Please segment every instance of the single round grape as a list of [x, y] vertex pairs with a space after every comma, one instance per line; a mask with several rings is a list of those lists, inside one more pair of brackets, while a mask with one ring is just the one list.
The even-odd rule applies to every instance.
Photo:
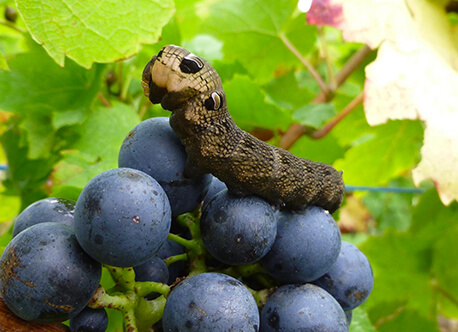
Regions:
[[127, 168], [119, 168], [104, 172], [96, 176], [85, 186], [76, 203], [74, 225], [76, 236], [81, 246], [91, 257], [104, 264], [122, 267], [130, 267], [139, 265], [152, 258], [166, 239], [170, 228], [171, 220], [171, 211], [167, 196], [156, 180], [141, 171]]
[[221, 191], [227, 188], [226, 184], [220, 180], [216, 177], [213, 177], [211, 182], [207, 193], [204, 199], [202, 208], [217, 194]]
[[127, 167], [140, 170], [146, 173], [156, 179], [166, 192], [171, 204], [172, 209], [172, 213], [174, 217], [184, 213], [192, 211], [198, 207], [201, 203], [206, 194], [212, 178], [211, 174], [189, 178], [184, 176], [184, 172], [186, 164], [187, 158], [186, 152], [178, 137], [173, 131], [169, 124], [169, 119], [164, 117], [159, 117], [146, 120], [137, 125], [125, 138], [120, 150], [118, 158], [118, 163], [119, 167]]
[[277, 214], [277, 236], [271, 250], [261, 260], [261, 264], [264, 268], [272, 277], [285, 284], [310, 282], [322, 276], [329, 270], [336, 260], [339, 254], [341, 243], [341, 236], [339, 228], [332, 215], [322, 208], [314, 206], [310, 206], [299, 212], [283, 211]]
[[[169, 272], [167, 266], [160, 257], [154, 257], [153, 258], [142, 264], [138, 266], [134, 267], [135, 277], [135, 281], [150, 281], [167, 284], [169, 277]], [[155, 293], [151, 293], [144, 297], [148, 300], [152, 300], [158, 297], [161, 294]]]
[[166, 303], [162, 320], [165, 331], [189, 331], [204, 332], [227, 331], [258, 331], [259, 327], [259, 315], [257, 305], [253, 297], [249, 291], [241, 282], [234, 278], [224, 274], [216, 273], [204, 273], [189, 277], [177, 285], [170, 294]]
[[14, 237], [5, 249], [0, 259], [0, 285], [1, 295], [5, 303], [13, 313], [25, 320], [42, 321], [42, 322], [61, 321], [68, 319], [82, 311], [89, 301], [99, 284], [101, 276], [101, 264], [94, 260], [84, 252], [78, 243], [72, 228], [56, 222], [47, 222], [31, 226]]
[[[185, 253], [185, 248], [181, 245], [171, 240], [167, 239], [161, 247], [156, 254], [156, 256], [162, 259], [165, 259], [169, 257]], [[169, 285], [173, 284], [178, 277], [182, 277], [187, 275], [187, 266], [185, 261], [178, 261], [173, 263], [168, 266], [169, 276], [168, 283]]]
[[329, 332], [348, 332], [347, 318], [343, 310], [334, 298], [320, 287], [311, 284], [297, 285], [285, 285], [280, 287], [272, 294], [261, 312], [261, 332], [288, 331]]
[[234, 265], [240, 265], [253, 263], [261, 259], [270, 249], [274, 242], [277, 230], [277, 225], [274, 211], [268, 202], [256, 196], [252, 196], [238, 197], [230, 194], [227, 189], [220, 192], [213, 197], [203, 209], [201, 219], [201, 229], [202, 241], [209, 252], [216, 258], [224, 263]]
[[15, 223], [13, 229], [13, 238], [15, 236], [25, 229], [33, 225], [44, 222], [58, 222], [73, 227], [75, 201], [59, 198], [45, 198], [30, 205], [21, 212], [15, 219]]
[[96, 309], [92, 309], [87, 306], [84, 310], [74, 317], [70, 319], [69, 323], [71, 332], [105, 332], [107, 328], [108, 324], [108, 317], [106, 312], [104, 308]]
[[344, 310], [351, 310], [362, 304], [368, 297], [372, 290], [374, 282], [373, 272], [370, 264], [366, 256], [355, 246], [343, 240], [340, 253], [336, 261], [326, 274], [313, 282], [315, 284], [321, 287], [331, 294], [340, 304]]

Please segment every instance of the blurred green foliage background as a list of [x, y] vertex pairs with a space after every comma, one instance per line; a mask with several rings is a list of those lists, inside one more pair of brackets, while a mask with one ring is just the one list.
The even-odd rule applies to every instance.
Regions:
[[[210, 61], [222, 78], [230, 112], [239, 126], [271, 144], [289, 147], [284, 138], [292, 134], [291, 125], [302, 130], [292, 142], [291, 151], [298, 156], [331, 164], [344, 171], [344, 179], [347, 185], [382, 186], [414, 188], [411, 171], [420, 161], [425, 125], [419, 120], [394, 120], [372, 127], [367, 123], [362, 103], [366, 75], [364, 68], [376, 58], [377, 50], [371, 50], [362, 44], [345, 42], [339, 29], [306, 24], [305, 14], [297, 10], [297, 0], [244, 1], [240, 0], [181, 0], [101, 1], [19, 0], [15, 2], [1, 0], [0, 10], [17, 14], [16, 19], [7, 15], [0, 19], [0, 162], [6, 170], [0, 170], [0, 245], [2, 249], [11, 239], [10, 226], [15, 215], [34, 201], [49, 196], [76, 199], [87, 182], [102, 171], [117, 167], [118, 150], [125, 136], [140, 120], [170, 114], [145, 99], [140, 83], [142, 70], [151, 57], [165, 44], [180, 45]], [[458, 205], [443, 206], [432, 183], [422, 183], [423, 193], [399, 193], [375, 191], [349, 191], [342, 207], [336, 214], [344, 239], [358, 245], [370, 260], [375, 274], [375, 287], [368, 301], [355, 311], [350, 331], [453, 331], [446, 329], [458, 315], [458, 222]], [[361, 51], [363, 56], [353, 65], [344, 83], [335, 79]], [[318, 74], [328, 91], [324, 94], [314, 74]], [[454, 13], [449, 15], [451, 24], [457, 25]]]

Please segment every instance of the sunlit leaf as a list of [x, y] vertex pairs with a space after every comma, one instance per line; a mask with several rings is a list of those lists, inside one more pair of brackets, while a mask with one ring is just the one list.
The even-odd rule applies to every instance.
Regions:
[[138, 52], [142, 44], [153, 43], [157, 41], [160, 35], [162, 27], [168, 22], [174, 11], [173, 0], [142, 0], [134, 2], [126, 0], [112, 1], [83, 2], [74, 0], [67, 1], [57, 0], [46, 1], [38, 0], [16, 0], [17, 6], [34, 39], [44, 47], [49, 54], [59, 65], [63, 66], [66, 56], [85, 68], [90, 68], [94, 62], [112, 62], [130, 57]]

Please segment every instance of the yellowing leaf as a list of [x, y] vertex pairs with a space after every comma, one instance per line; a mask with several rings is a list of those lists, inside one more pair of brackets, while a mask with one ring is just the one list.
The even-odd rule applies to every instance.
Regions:
[[374, 125], [383, 123], [390, 119], [419, 119], [424, 121], [426, 127], [421, 162], [413, 171], [413, 177], [416, 184], [426, 179], [433, 179], [444, 205], [458, 199], [458, 132], [456, 126], [458, 122], [458, 41], [442, 7], [436, 2], [421, 0], [317, 0], [308, 16], [308, 21], [315, 24], [329, 24], [343, 29], [345, 40], [365, 43], [374, 48], [380, 46], [376, 60], [366, 67], [366, 78], [364, 107], [369, 124]]
[[67, 56], [85, 68], [90, 68], [94, 62], [112, 62], [129, 57], [137, 53], [143, 44], [156, 42], [160, 35], [162, 27], [168, 22], [174, 11], [173, 0], [143, 0], [135, 1], [123, 0], [111, 1], [107, 0], [93, 1], [63, 0], [16, 0], [17, 6], [34, 39], [44, 47], [52, 58], [60, 65], [64, 65], [65, 56]]

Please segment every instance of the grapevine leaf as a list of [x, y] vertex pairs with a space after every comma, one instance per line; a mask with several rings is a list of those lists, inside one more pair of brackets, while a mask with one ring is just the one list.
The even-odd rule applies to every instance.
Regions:
[[411, 331], [434, 332], [439, 332], [437, 322], [433, 319], [428, 318], [413, 310], [407, 310], [399, 309], [399, 313], [396, 313], [385, 321], [382, 321], [383, 324], [378, 328], [378, 332], [400, 332]]
[[296, 110], [293, 114], [293, 119], [298, 122], [305, 126], [309, 126], [313, 128], [317, 128], [321, 127], [324, 123], [337, 113], [334, 107], [331, 103], [326, 103], [322, 104], [312, 104], [306, 105]]
[[458, 297], [458, 286], [456, 282], [458, 275], [458, 267], [454, 264], [449, 264], [457, 257], [458, 251], [458, 245], [455, 243], [458, 236], [458, 227], [453, 227], [438, 241], [434, 244], [433, 265], [433, 274], [437, 277], [433, 284], [437, 289], [440, 298], [442, 313], [447, 316], [457, 317], [458, 315], [457, 301]]
[[297, 74], [292, 71], [276, 77], [263, 87], [273, 101], [281, 107], [287, 110], [293, 110], [301, 107], [311, 101], [318, 91], [314, 91], [316, 88], [316, 83], [312, 78], [311, 80], [306, 77], [301, 77], [302, 86], [299, 85], [298, 76], [304, 76], [304, 72], [300, 71]]
[[125, 137], [133, 127], [137, 124], [139, 120], [137, 115], [131, 107], [120, 103], [114, 103], [111, 108], [99, 107], [95, 109], [81, 126], [76, 129], [80, 137], [74, 142], [69, 150], [63, 151], [63, 157], [61, 161], [55, 165], [52, 180], [54, 185], [53, 190], [53, 196], [65, 197], [71, 199], [76, 199], [82, 189], [93, 177], [102, 172], [117, 167], [117, 158], [120, 147]]
[[237, 124], [245, 129], [249, 129], [257, 127], [264, 128], [278, 128], [285, 129], [291, 121], [290, 116], [276, 105], [267, 101], [265, 92], [247, 76], [235, 75], [231, 81], [225, 83], [224, 88], [226, 93], [227, 103], [229, 111]]
[[[399, 232], [392, 229], [387, 229], [383, 236], [369, 238], [361, 247], [362, 251], [366, 254], [373, 268], [375, 277], [374, 288], [366, 305], [372, 321], [378, 323], [380, 331], [392, 331], [413, 330], [437, 331], [436, 323], [427, 318], [431, 316], [430, 310], [437, 307], [440, 311], [445, 306], [440, 304], [450, 300], [444, 297], [438, 299], [438, 289], [443, 288], [447, 294], [457, 295], [456, 285], [451, 285], [458, 272], [457, 268], [449, 264], [458, 250], [456, 239], [458, 228], [454, 222], [458, 219], [458, 204], [453, 204], [447, 208], [441, 203], [435, 191], [431, 190], [422, 195], [413, 213], [412, 227], [406, 232]], [[425, 328], [417, 328], [416, 321], [424, 322]]]
[[57, 156], [52, 155], [48, 158], [41, 158], [32, 160], [28, 159], [28, 146], [23, 144], [24, 139], [17, 125], [12, 125], [0, 136], [0, 141], [3, 147], [8, 163], [8, 176], [4, 183], [5, 187], [11, 189], [21, 197], [21, 209], [40, 199], [46, 197], [43, 187], [47, 180], [52, 169], [52, 165], [56, 162]]
[[142, 0], [134, 2], [126, 0], [111, 2], [113, 1], [82, 2], [74, 0], [53, 0], [49, 1], [35, 0], [17, 0], [16, 4], [33, 38], [44, 47], [49, 54], [60, 66], [64, 65], [66, 56], [85, 68], [90, 68], [94, 62], [108, 63], [127, 58], [137, 53], [140, 49], [142, 44], [156, 42], [159, 38], [162, 27], [168, 22], [174, 11], [173, 0]]
[[364, 104], [368, 122], [372, 125], [383, 123], [390, 119], [422, 119], [425, 123], [425, 132], [421, 163], [412, 171], [416, 185], [426, 179], [433, 179], [442, 200], [446, 204], [458, 199], [458, 148], [455, 143], [458, 139], [458, 132], [455, 127], [458, 122], [458, 93], [458, 45], [456, 35], [456, 28], [452, 28], [441, 2], [417, 0], [403, 1], [390, 0], [378, 1], [353, 0], [349, 1], [333, 0], [317, 0], [308, 15], [309, 24], [328, 24], [343, 29], [345, 40], [363, 42], [374, 48], [380, 46], [376, 60], [366, 68], [365, 100]]
[[27, 140], [29, 148], [28, 153], [28, 159], [48, 158], [50, 157], [54, 139], [54, 131], [49, 116], [43, 115], [36, 112], [32, 112], [27, 114], [24, 120], [20, 125], [21, 129], [24, 129], [27, 135]]
[[[362, 198], [364, 204], [370, 211], [371, 216], [376, 220], [379, 229], [383, 229], [391, 227], [400, 230], [407, 230], [411, 224], [411, 212], [412, 214], [411, 204], [414, 194], [403, 193], [403, 194], [384, 192], [370, 192]], [[405, 187], [411, 187], [414, 185], [409, 181], [404, 181], [396, 180], [389, 183], [389, 187], [396, 187], [400, 188]]]
[[410, 169], [418, 160], [418, 148], [422, 141], [422, 127], [420, 122], [416, 121], [391, 121], [389, 123], [375, 127], [375, 135], [371, 137], [366, 141], [349, 149], [345, 154], [344, 158], [337, 161], [334, 165], [337, 169], [344, 171], [343, 175], [345, 183], [356, 185], [385, 185], [392, 179], [397, 177]]
[[[336, 138], [332, 135], [326, 135], [325, 137], [319, 140], [314, 140], [306, 136], [301, 137], [293, 146], [290, 151], [294, 154], [300, 157], [315, 161], [329, 164], [333, 164], [335, 160], [344, 157], [344, 150], [337, 142]], [[327, 153], [323, 153], [324, 150]]]
[[[53, 126], [57, 129], [65, 125], [80, 123], [84, 117], [84, 114], [92, 103], [100, 87], [102, 67], [101, 65], [96, 66], [91, 70], [86, 70], [78, 66], [73, 61], [68, 61], [65, 69], [56, 65], [40, 47], [32, 42], [30, 52], [19, 54], [9, 60], [10, 71], [0, 71], [0, 109], [23, 115], [33, 113], [45, 115], [49, 115], [53, 112], [64, 112], [53, 118]], [[65, 112], [72, 111], [72, 113]]]
[[253, 76], [262, 81], [267, 81], [273, 72], [281, 66], [289, 66], [297, 65], [300, 63], [285, 46], [282, 40], [282, 36], [286, 35], [300, 51], [304, 54], [311, 50], [316, 39], [316, 31], [314, 27], [305, 26], [303, 16], [299, 15], [292, 17], [297, 4], [297, 0], [273, 0], [263, 1], [223, 0], [216, 3], [210, 7], [210, 14], [204, 24], [205, 30], [215, 35], [224, 42], [223, 49], [226, 60], [239, 60]]
[[376, 332], [377, 330], [373, 327], [366, 310], [364, 306], [359, 306], [353, 310], [352, 320], [350, 326], [350, 332]]

